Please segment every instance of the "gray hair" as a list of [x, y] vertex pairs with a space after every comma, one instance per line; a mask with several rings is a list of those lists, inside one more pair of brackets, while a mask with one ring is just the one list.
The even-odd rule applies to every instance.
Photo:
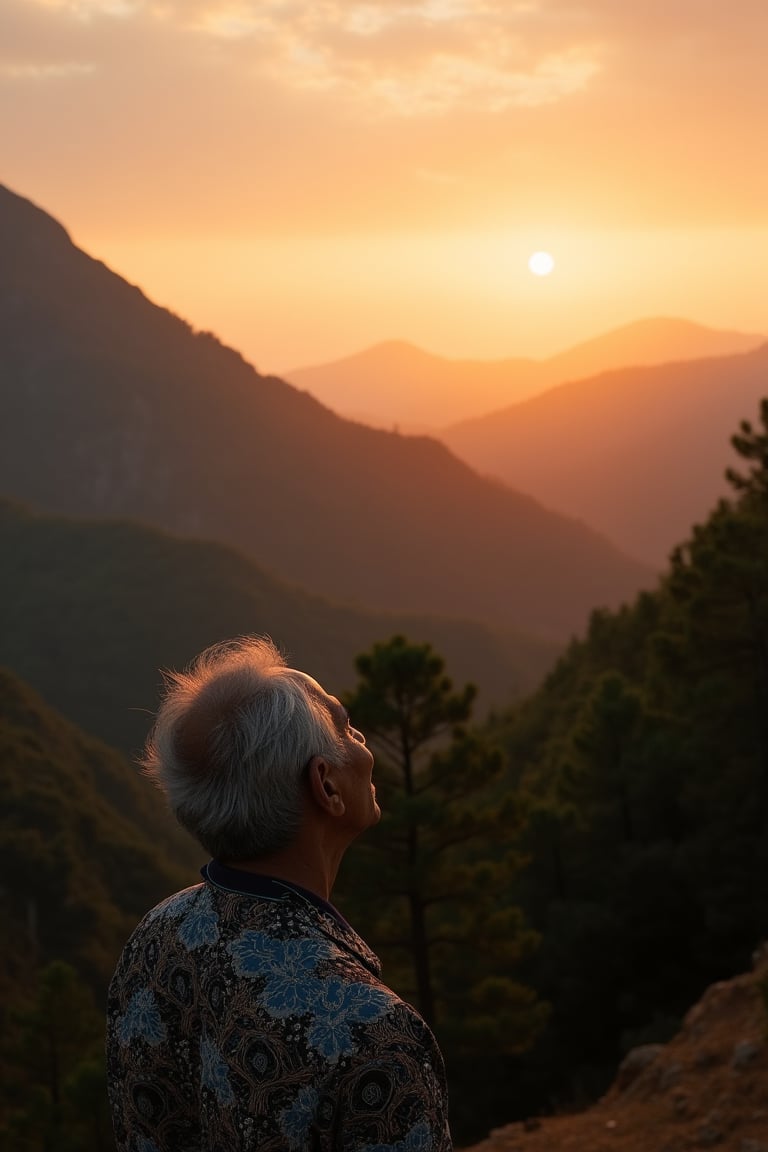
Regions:
[[302, 818], [302, 777], [305, 768], [315, 754], [337, 761], [344, 759], [343, 740], [324, 701], [302, 674], [287, 667], [284, 657], [268, 637], [245, 637], [208, 648], [183, 673], [166, 673], [165, 692], [141, 762], [144, 772], [162, 789], [177, 820], [215, 857], [235, 861], [255, 860], [286, 847], [296, 835]]

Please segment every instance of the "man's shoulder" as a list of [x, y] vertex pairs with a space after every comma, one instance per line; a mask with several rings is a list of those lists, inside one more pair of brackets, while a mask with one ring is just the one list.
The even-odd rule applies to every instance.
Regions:
[[377, 957], [356, 933], [317, 908], [290, 894], [282, 900], [255, 899], [251, 896], [223, 891], [205, 882], [174, 893], [151, 909], [142, 919], [125, 945], [117, 971], [140, 970], [154, 981], [175, 957], [198, 969], [231, 967], [238, 977], [272, 979], [277, 971], [293, 971], [296, 976], [322, 971], [325, 984], [331, 989], [333, 980], [358, 987], [357, 997], [364, 999], [363, 986], [379, 990], [372, 998], [380, 1005], [385, 994], [394, 1008], [397, 997], [381, 983], [381, 968]]
[[185, 914], [199, 899], [205, 895], [207, 887], [204, 883], [200, 882], [176, 892], [162, 900], [149, 911], [144, 918], [144, 922], [150, 923], [157, 919], [166, 918], [172, 918]]
[[194, 921], [203, 918], [211, 919], [216, 918], [217, 914], [209, 897], [209, 893], [205, 884], [199, 883], [168, 896], [147, 912], [137, 926], [134, 935], [154, 935], [161, 932], [167, 927], [180, 924], [189, 920]]

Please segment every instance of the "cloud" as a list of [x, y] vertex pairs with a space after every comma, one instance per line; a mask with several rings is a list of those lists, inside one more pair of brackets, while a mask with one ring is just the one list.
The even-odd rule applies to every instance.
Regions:
[[[182, 43], [186, 60], [196, 53], [214, 69], [235, 74], [254, 88], [265, 84], [276, 94], [329, 101], [355, 119], [433, 119], [454, 113], [496, 114], [558, 104], [577, 94], [617, 92], [644, 78], [650, 97], [697, 78], [704, 62], [711, 67], [721, 46], [738, 37], [739, 51], [726, 53], [731, 60], [757, 57], [755, 46], [764, 43], [768, 22], [763, 0], [734, 0], [726, 14], [719, 0], [648, 0], [642, 7], [619, 0], [3, 0], [12, 9], [34, 11], [58, 26], [93, 33], [109, 58], [130, 48], [107, 43], [117, 24], [144, 41], [150, 54], [154, 44]], [[1, 54], [8, 64], [26, 65], [35, 55], [9, 59], [7, 47]], [[89, 43], [80, 54], [68, 53], [64, 59], [94, 58]], [[722, 73], [723, 60], [713, 66]]]
[[73, 17], [79, 21], [88, 22], [95, 17], [102, 16], [124, 18], [136, 16], [146, 6], [142, 0], [29, 0], [30, 3], [47, 10]]
[[[763, 59], [768, 9], [760, 0], [655, 0], [457, 0], [0, 0], [0, 81], [16, 89], [0, 114], [6, 171], [22, 188], [61, 184], [63, 172], [89, 172], [87, 211], [100, 218], [120, 206], [128, 218], [138, 202], [160, 230], [215, 217], [233, 228], [351, 230], [408, 222], [408, 227], [499, 226], [510, 220], [764, 220], [768, 201], [768, 168], [762, 158], [768, 75]], [[29, 149], [30, 138], [46, 141], [45, 148]]]
[[458, 107], [495, 113], [517, 106], [528, 107], [555, 102], [586, 86], [600, 68], [598, 44], [572, 42], [567, 26], [554, 42], [532, 53], [526, 36], [531, 20], [540, 13], [536, 3], [483, 0], [421, 0], [409, 3], [357, 3], [316, 0], [302, 3], [273, 0], [234, 3], [224, 0], [185, 8], [187, 25], [201, 34], [221, 40], [237, 40], [251, 45], [251, 65], [274, 82], [301, 92], [330, 93], [345, 98], [359, 112], [410, 117], [443, 115]]
[[11, 81], [38, 81], [61, 80], [90, 76], [96, 71], [96, 65], [92, 63], [72, 61], [64, 61], [55, 63], [31, 62], [5, 63], [0, 62], [0, 80]]
[[598, 63], [592, 54], [575, 51], [544, 57], [528, 70], [505, 67], [503, 55], [491, 52], [479, 53], [470, 58], [453, 55], [433, 55], [421, 68], [401, 73], [349, 72], [337, 81], [339, 86], [346, 86], [351, 95], [366, 95], [381, 111], [410, 116], [445, 114], [458, 107], [500, 113], [514, 107], [532, 107], [555, 102], [585, 86], [598, 69]]
[[525, 0], [325, 0], [25, 0], [22, 6], [72, 26], [101, 27], [132, 23], [150, 35], [196, 37], [203, 53], [213, 45], [221, 67], [236, 67], [245, 77], [300, 96], [324, 94], [344, 102], [356, 117], [434, 117], [448, 114], [456, 108], [492, 113], [554, 103], [586, 87], [601, 68], [601, 48], [597, 39], [579, 40], [569, 19], [555, 29], [548, 20], [546, 4]]

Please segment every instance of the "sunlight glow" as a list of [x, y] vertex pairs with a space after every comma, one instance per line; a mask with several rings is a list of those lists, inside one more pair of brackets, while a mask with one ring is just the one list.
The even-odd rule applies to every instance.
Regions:
[[553, 258], [549, 253], [542, 251], [538, 251], [531, 255], [528, 262], [528, 266], [531, 272], [538, 276], [547, 276], [552, 272], [555, 263]]
[[[494, 232], [391, 232], [272, 235], [248, 231], [175, 234], [168, 227], [151, 233], [91, 229], [79, 228], [74, 239], [145, 290], [146, 294], [202, 329], [212, 330], [262, 370], [284, 372], [299, 366], [333, 360], [388, 338], [403, 339], [434, 353], [458, 359], [502, 359], [515, 356], [549, 356], [594, 335], [645, 316], [689, 317], [703, 324], [759, 333], [765, 330], [765, 253], [768, 249], [768, 230], [613, 231], [555, 229]], [[544, 235], [558, 262], [553, 275], [532, 282], [528, 259]], [[659, 279], [658, 252], [665, 252], [665, 276]], [[361, 277], [361, 269], [376, 269], [376, 276]], [[256, 312], [263, 322], [253, 326]]]

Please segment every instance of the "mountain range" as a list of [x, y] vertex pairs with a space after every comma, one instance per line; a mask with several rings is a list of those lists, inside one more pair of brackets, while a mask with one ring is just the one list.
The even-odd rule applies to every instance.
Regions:
[[650, 318], [625, 325], [546, 359], [512, 358], [494, 361], [457, 360], [436, 356], [404, 341], [388, 341], [334, 362], [289, 370], [284, 377], [340, 414], [377, 427], [398, 427], [401, 431], [430, 432], [461, 421], [481, 417], [560, 384], [613, 369], [734, 354], [756, 348], [766, 337], [746, 333], [716, 330], [678, 318]]
[[628, 552], [656, 566], [662, 565], [673, 547], [688, 537], [693, 523], [702, 521], [718, 500], [729, 491], [724, 472], [736, 460], [728, 441], [743, 419], [754, 420], [762, 397], [768, 394], [768, 344], [742, 354], [614, 371], [567, 383], [504, 410], [445, 429], [440, 436], [454, 452], [475, 467], [533, 495], [547, 505], [598, 528]]
[[629, 558], [586, 525], [548, 511], [534, 499], [475, 473], [437, 441], [366, 428], [338, 417], [313, 398], [276, 377], [261, 376], [234, 351], [152, 303], [137, 289], [75, 247], [60, 224], [24, 199], [0, 187], [0, 494], [67, 516], [135, 519], [182, 535], [206, 538], [238, 547], [272, 573], [330, 599], [398, 613], [424, 613], [477, 619], [495, 626], [564, 640], [582, 627], [592, 608], [621, 604], [654, 578], [650, 568]]

